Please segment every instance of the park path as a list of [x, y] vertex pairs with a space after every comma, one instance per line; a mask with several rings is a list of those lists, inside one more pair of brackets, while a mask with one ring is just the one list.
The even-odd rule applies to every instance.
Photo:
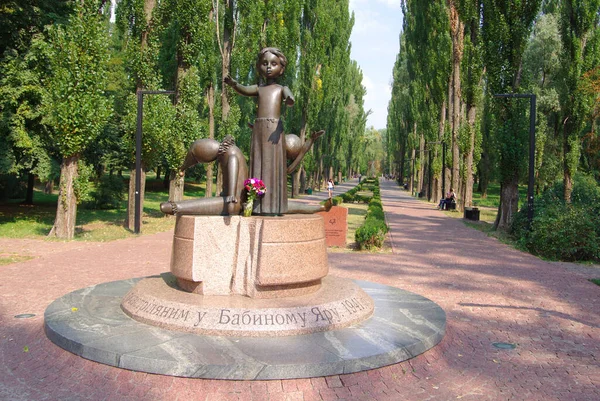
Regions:
[[[436, 210], [433, 204], [415, 200], [391, 181], [381, 181], [382, 200], [391, 231], [389, 237], [393, 253], [330, 253], [331, 274], [377, 282], [416, 292], [437, 302], [447, 312], [447, 332], [441, 343], [429, 351], [406, 362], [365, 372], [321, 378], [246, 382], [176, 378], [122, 370], [82, 359], [63, 350], [46, 339], [43, 330], [43, 312], [49, 303], [68, 292], [97, 283], [154, 274], [168, 270], [172, 233], [168, 232], [106, 243], [56, 242], [29, 240], [0, 239], [0, 252], [28, 252], [37, 258], [0, 267], [0, 400], [238, 400], [242, 401], [309, 400], [591, 400], [600, 400], [600, 287], [588, 282], [589, 278], [600, 277], [599, 268], [543, 261], [509, 247]], [[492, 343], [516, 343], [516, 349], [497, 349]], [[35, 318], [14, 319], [19, 313], [35, 313]], [[326, 192], [314, 193], [314, 201], [324, 199]]]

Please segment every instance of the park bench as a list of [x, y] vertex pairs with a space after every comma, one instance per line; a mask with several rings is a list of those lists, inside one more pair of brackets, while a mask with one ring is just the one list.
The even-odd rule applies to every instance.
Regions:
[[456, 210], [456, 202], [454, 199], [451, 203], [447, 203], [445, 202], [442, 206], [442, 210]]

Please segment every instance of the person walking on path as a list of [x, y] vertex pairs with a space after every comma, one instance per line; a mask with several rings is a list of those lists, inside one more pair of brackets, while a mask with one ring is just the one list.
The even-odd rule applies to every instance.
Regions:
[[328, 197], [331, 198], [332, 198], [333, 195], [334, 185], [333, 179], [330, 178], [328, 181], [327, 185], [328, 193]]

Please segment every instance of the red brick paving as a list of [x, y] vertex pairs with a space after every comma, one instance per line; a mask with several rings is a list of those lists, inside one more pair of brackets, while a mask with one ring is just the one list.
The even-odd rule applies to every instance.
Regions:
[[[434, 205], [413, 200], [390, 181], [382, 183], [382, 197], [391, 233], [392, 254], [348, 253], [330, 253], [331, 271], [335, 275], [378, 282], [416, 292], [437, 302], [447, 312], [447, 333], [440, 344], [424, 354], [402, 363], [366, 372], [322, 378], [248, 382], [176, 378], [122, 370], [82, 359], [63, 350], [46, 339], [43, 330], [43, 311], [53, 300], [76, 289], [103, 282], [155, 274], [168, 270], [171, 242], [171, 232], [106, 243], [59, 242], [31, 240], [0, 239], [0, 251], [33, 255], [35, 259], [0, 267], [0, 400], [258, 400], [262, 401], [383, 400], [600, 400], [600, 288], [587, 280], [600, 276], [598, 267], [546, 262], [511, 248], [434, 209]], [[499, 350], [491, 345], [495, 342], [517, 343], [515, 350]], [[35, 313], [37, 317], [21, 320], [12, 317], [21, 313]]]

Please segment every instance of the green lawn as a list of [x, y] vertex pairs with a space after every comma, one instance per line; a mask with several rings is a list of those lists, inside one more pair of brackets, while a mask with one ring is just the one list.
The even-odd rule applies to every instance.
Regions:
[[[44, 194], [39, 187], [34, 192], [34, 205], [22, 205], [18, 199], [0, 205], [0, 237], [17, 238], [35, 238], [42, 239], [46, 238], [53, 225], [56, 212], [57, 193], [50, 195]], [[123, 201], [119, 209], [103, 210], [94, 210], [78, 205], [75, 240], [88, 241], [108, 241], [134, 236], [132, 232], [124, 227], [127, 204]], [[168, 200], [168, 190], [164, 189], [163, 182], [151, 177], [147, 178], [142, 220], [142, 234], [150, 234], [168, 230], [174, 227], [175, 219], [160, 212], [160, 203]], [[342, 204], [349, 209], [347, 240], [348, 248], [352, 248], [355, 230], [363, 224], [368, 204]], [[205, 184], [186, 180], [184, 198], [195, 198], [204, 197], [205, 189]], [[0, 255], [0, 264], [12, 263], [18, 255]], [[371, 192], [365, 192], [365, 195], [371, 195]]]
[[[473, 204], [478, 207], [480, 206], [497, 208], [499, 204], [500, 200], [500, 183], [490, 183], [488, 187], [487, 196], [486, 198], [482, 198], [481, 193], [477, 192], [477, 185], [474, 185], [473, 194]], [[519, 204], [520, 206], [526, 201], [527, 197], [527, 186], [521, 185], [519, 187]]]
[[[45, 238], [52, 227], [56, 212], [57, 193], [50, 195], [45, 194], [37, 188], [34, 192], [34, 205], [22, 205], [19, 200], [13, 200], [0, 206], [0, 237], [21, 238]], [[124, 200], [119, 209], [101, 210], [86, 209], [83, 205], [78, 205], [75, 239], [87, 241], [108, 241], [133, 236], [132, 232], [124, 227], [127, 204]], [[147, 180], [142, 219], [142, 232], [148, 234], [169, 230], [174, 226], [175, 219], [164, 216], [159, 207], [160, 203], [168, 200], [168, 190], [164, 189], [162, 181], [151, 178]], [[186, 182], [184, 196], [187, 198], [204, 197], [205, 185], [194, 182]]]
[[[340, 205], [348, 209], [347, 223], [348, 227], [346, 238], [346, 243], [348, 248], [353, 249], [355, 248], [355, 232], [364, 222], [368, 207], [368, 204], [360, 203], [343, 203]], [[371, 193], [368, 194], [372, 195]]]

